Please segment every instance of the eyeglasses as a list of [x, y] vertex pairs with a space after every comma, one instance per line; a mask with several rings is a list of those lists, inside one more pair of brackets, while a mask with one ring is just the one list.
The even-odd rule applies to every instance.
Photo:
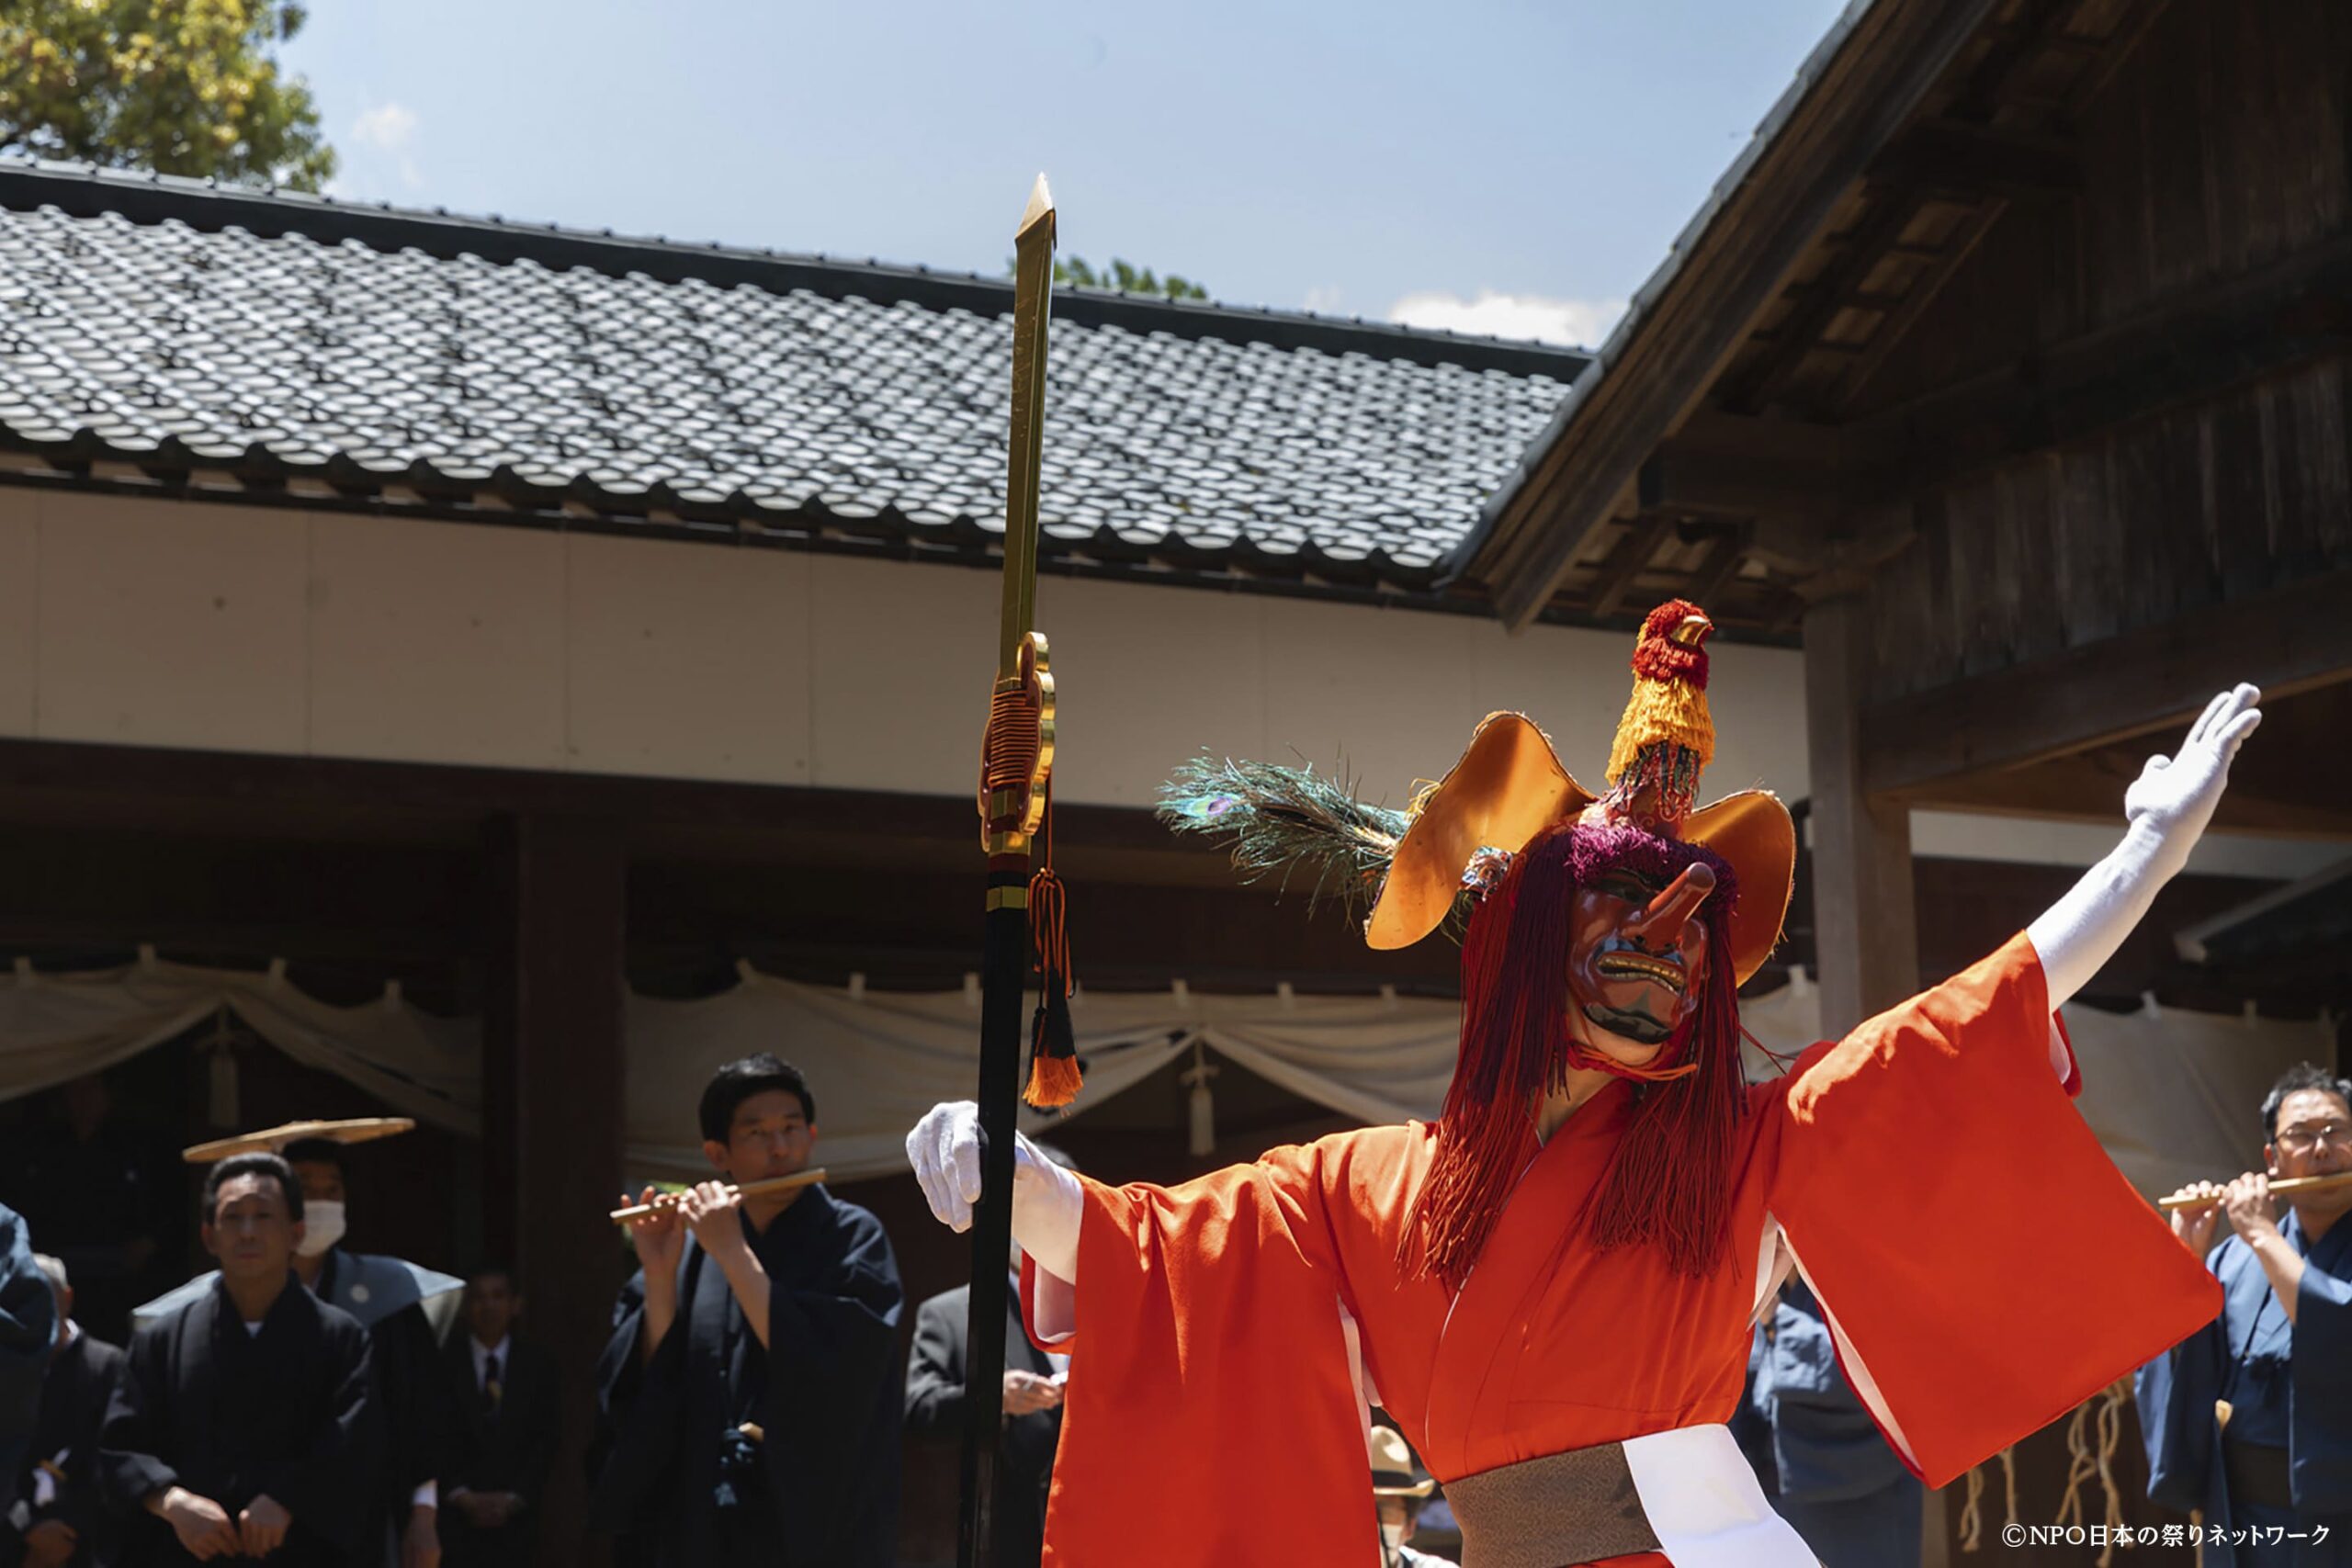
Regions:
[[2300, 1128], [2278, 1133], [2275, 1142], [2283, 1153], [2299, 1156], [2313, 1152], [2323, 1142], [2339, 1148], [2352, 1149], [2352, 1123], [2330, 1122], [2315, 1127]]

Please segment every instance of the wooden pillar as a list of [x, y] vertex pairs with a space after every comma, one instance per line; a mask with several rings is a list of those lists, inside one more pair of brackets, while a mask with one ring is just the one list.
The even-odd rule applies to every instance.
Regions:
[[557, 1358], [565, 1428], [539, 1523], [539, 1563], [571, 1564], [593, 1561], [581, 1528], [586, 1497], [581, 1458], [594, 1417], [594, 1368], [609, 1333], [611, 1306], [624, 1256], [606, 1213], [622, 1188], [625, 856], [611, 823], [528, 814], [495, 821], [489, 838], [494, 941], [485, 1030], [484, 1093], [485, 1235], [513, 1261], [527, 1304], [525, 1326]]
[[1861, 790], [1862, 759], [1859, 719], [1871, 656], [1863, 601], [1857, 594], [1816, 602], [1806, 613], [1804, 630], [1816, 953], [1821, 975], [1823, 1031], [1832, 1038], [1915, 993], [1918, 984], [1917, 920], [1907, 807], [1871, 799]]
[[[1917, 914], [1907, 806], [1871, 798], [1861, 786], [1863, 757], [1860, 723], [1872, 657], [1865, 600], [1858, 592], [1815, 602], [1807, 611], [1804, 627], [1814, 885], [1814, 920], [1825, 1037], [1835, 1038], [1917, 992], [1918, 983]], [[1949, 1568], [1951, 1530], [1947, 1492], [1935, 1489], [1923, 1499], [1922, 1568]]]

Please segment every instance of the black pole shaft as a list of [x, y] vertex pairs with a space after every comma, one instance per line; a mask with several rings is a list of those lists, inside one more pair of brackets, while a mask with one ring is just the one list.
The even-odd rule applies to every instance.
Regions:
[[1009, 1297], [1011, 1222], [1023, 990], [1029, 966], [1029, 931], [1026, 904], [996, 908], [996, 899], [1014, 889], [1025, 896], [1028, 870], [1025, 856], [991, 865], [984, 941], [981, 1043], [978, 1102], [984, 1142], [983, 1193], [971, 1227], [973, 1251], [965, 1369], [967, 1421], [961, 1458], [961, 1514], [958, 1531], [958, 1568], [981, 1568], [994, 1560], [997, 1461], [1001, 1432], [1002, 1384]]

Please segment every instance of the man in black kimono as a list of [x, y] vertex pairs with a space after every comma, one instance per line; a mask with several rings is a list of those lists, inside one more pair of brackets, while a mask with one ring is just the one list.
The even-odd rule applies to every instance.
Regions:
[[591, 1518], [599, 1528], [632, 1536], [650, 1568], [886, 1568], [895, 1558], [900, 1416], [894, 1340], [903, 1302], [895, 1259], [878, 1220], [818, 1185], [742, 1201], [731, 1188], [807, 1168], [816, 1134], [812, 1098], [799, 1072], [765, 1053], [722, 1066], [704, 1091], [699, 1116], [706, 1156], [722, 1179], [692, 1188], [663, 1212], [631, 1224], [642, 1271], [624, 1289], [599, 1374], [602, 1463]]
[[56, 1305], [57, 1335], [43, 1378], [39, 1412], [19, 1481], [17, 1500], [0, 1525], [0, 1563], [8, 1568], [110, 1568], [118, 1558], [119, 1520], [103, 1506], [96, 1484], [96, 1461], [101, 1425], [123, 1358], [122, 1350], [83, 1331], [74, 1317], [74, 1295], [64, 1262], [53, 1257], [36, 1255], [33, 1260], [47, 1279]]
[[477, 1269], [468, 1281], [461, 1315], [465, 1330], [453, 1336], [443, 1354], [451, 1384], [460, 1392], [461, 1415], [452, 1452], [441, 1478], [441, 1533], [446, 1568], [526, 1568], [533, 1559], [539, 1507], [559, 1440], [558, 1378], [551, 1356], [514, 1330], [524, 1304], [509, 1268], [492, 1266]]
[[[1020, 1248], [1014, 1245], [1010, 1260], [1013, 1284], [1006, 1298], [1005, 1367], [1001, 1393], [1004, 1429], [999, 1466], [994, 1562], [1012, 1568], [1034, 1568], [1041, 1560], [1046, 1500], [1060, 1429], [1062, 1395], [1069, 1357], [1040, 1349], [1031, 1342], [1023, 1323], [1018, 1288]], [[967, 1371], [970, 1287], [967, 1284], [922, 1303], [907, 1370], [904, 1398], [906, 1426], [918, 1438], [945, 1444], [961, 1440], [967, 1416]], [[1037, 1144], [1037, 1152], [1066, 1168], [1075, 1168], [1060, 1149]]]
[[220, 1266], [209, 1290], [136, 1330], [105, 1419], [98, 1461], [102, 1487], [111, 1505], [130, 1515], [123, 1563], [138, 1568], [239, 1556], [267, 1559], [277, 1568], [376, 1568], [373, 1499], [383, 1450], [367, 1334], [351, 1316], [315, 1299], [296, 1281], [291, 1264], [303, 1223], [300, 1189], [286, 1162], [273, 1155], [246, 1153], [216, 1164], [207, 1179], [202, 1243]]
[[[438, 1568], [440, 1558], [437, 1479], [456, 1439], [458, 1400], [441, 1355], [441, 1342], [455, 1315], [463, 1281], [393, 1257], [356, 1252], [340, 1245], [346, 1232], [345, 1137], [375, 1139], [379, 1123], [367, 1120], [296, 1123], [189, 1150], [192, 1158], [238, 1152], [282, 1153], [301, 1188], [306, 1223], [292, 1263], [298, 1278], [312, 1294], [354, 1317], [369, 1334], [386, 1451], [372, 1506], [399, 1568]], [[136, 1309], [135, 1321], [143, 1322], [210, 1290], [209, 1274]]]

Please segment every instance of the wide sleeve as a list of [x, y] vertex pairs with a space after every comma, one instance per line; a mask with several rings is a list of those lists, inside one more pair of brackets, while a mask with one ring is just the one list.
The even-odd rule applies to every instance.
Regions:
[[163, 1458], [171, 1425], [169, 1403], [173, 1384], [170, 1359], [171, 1337], [180, 1325], [181, 1314], [137, 1327], [114, 1385], [101, 1427], [96, 1462], [101, 1494], [117, 1511], [135, 1517], [149, 1497], [178, 1483], [177, 1471]]
[[331, 1325], [323, 1339], [326, 1359], [325, 1393], [301, 1457], [261, 1467], [254, 1491], [272, 1497], [310, 1531], [358, 1558], [368, 1540], [369, 1527], [380, 1519], [378, 1494], [388, 1448], [369, 1335], [354, 1322]]
[[2293, 1498], [2299, 1513], [2333, 1515], [2352, 1512], [2352, 1432], [2347, 1431], [2344, 1415], [2352, 1409], [2352, 1249], [2337, 1248], [2334, 1272], [2307, 1257], [2299, 1290], [2290, 1358], [2290, 1442]]
[[[614, 1308], [614, 1331], [598, 1362], [596, 1425], [586, 1456], [591, 1497], [589, 1517], [591, 1529], [621, 1532], [635, 1527], [672, 1462], [683, 1418], [691, 1291], [682, 1282], [676, 1317], [649, 1362], [638, 1348], [644, 1326], [644, 1284], [641, 1271], [624, 1285]], [[691, 1280], [695, 1270], [682, 1269], [682, 1281]], [[690, 1245], [687, 1258], [696, 1257]]]
[[2183, 1514], [2204, 1508], [2208, 1500], [2218, 1431], [2214, 1401], [2220, 1396], [2226, 1349], [2221, 1322], [2217, 1318], [2141, 1367], [2134, 1374], [2133, 1389], [2149, 1472], [2148, 1496], [2152, 1502]]
[[2114, 1167], [2070, 1100], [2078, 1075], [2050, 1010], [2040, 961], [2022, 932], [1982, 963], [1805, 1055], [1764, 1112], [1779, 1119], [1768, 1202], [1829, 1321], [1843, 1370], [1899, 1455], [1931, 1485], [1942, 1485], [2182, 1340], [2221, 1310], [2221, 1287]]
[[[1072, 1568], [1131, 1559], [1135, 1542], [1148, 1541], [1159, 1568], [1217, 1568], [1233, 1562], [1283, 1562], [1290, 1568], [1354, 1568], [1376, 1559], [1366, 1440], [1341, 1329], [1341, 1276], [1328, 1205], [1336, 1186], [1320, 1145], [1287, 1148], [1173, 1188], [1103, 1185], [1085, 1178], [1074, 1335], [1053, 1345], [1072, 1354], [1048, 1508], [1045, 1563]], [[1035, 1264], [1024, 1261], [1023, 1298], [1037, 1342]]]
[[452, 1462], [461, 1419], [448, 1361], [443, 1357], [429, 1320], [421, 1304], [412, 1303], [382, 1322], [371, 1334], [371, 1352], [379, 1360], [377, 1383], [382, 1404], [390, 1482], [402, 1502], [397, 1517], [406, 1519], [406, 1497], [425, 1481], [436, 1479]]
[[917, 1325], [910, 1355], [905, 1387], [905, 1421], [910, 1431], [918, 1438], [935, 1439], [951, 1438], [961, 1433], [966, 1405], [966, 1382], [958, 1340], [945, 1298], [934, 1298], [919, 1307]]
[[814, 1557], [846, 1565], [886, 1561], [895, 1540], [901, 1393], [896, 1374], [903, 1292], [892, 1250], [878, 1219], [854, 1205], [836, 1205], [840, 1248], [838, 1262], [805, 1285], [770, 1277], [765, 1438], [761, 1447], [771, 1485], [786, 1516], [797, 1519]]
[[[84, 1336], [76, 1343], [83, 1354], [86, 1376], [74, 1386], [81, 1406], [75, 1411], [66, 1475], [51, 1514], [72, 1525], [79, 1536], [99, 1547], [110, 1540], [113, 1521], [108, 1517], [100, 1494], [96, 1461], [104, 1418], [123, 1358], [119, 1350]], [[93, 1560], [107, 1562], [112, 1554], [102, 1550]]]

